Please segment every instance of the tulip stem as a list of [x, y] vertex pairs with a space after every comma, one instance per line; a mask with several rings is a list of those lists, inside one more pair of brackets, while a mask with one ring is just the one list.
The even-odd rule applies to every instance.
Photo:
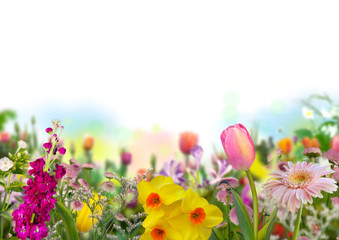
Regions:
[[300, 207], [298, 211], [297, 221], [295, 227], [292, 240], [296, 240], [298, 235], [298, 233], [300, 226], [302, 213], [303, 207], [302, 200], [300, 206]]
[[253, 202], [253, 227], [254, 239], [257, 240], [258, 238], [258, 202], [256, 189], [254, 183], [253, 178], [249, 169], [248, 171], [247, 169], [246, 173], [249, 180], [249, 182], [252, 194]]

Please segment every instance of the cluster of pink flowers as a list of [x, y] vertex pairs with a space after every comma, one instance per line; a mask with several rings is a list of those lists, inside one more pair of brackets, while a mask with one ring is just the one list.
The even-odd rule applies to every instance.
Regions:
[[26, 201], [18, 207], [20, 208], [16, 210], [12, 214], [16, 232], [19, 239], [25, 239], [27, 238], [39, 240], [47, 236], [47, 228], [45, 222], [50, 221], [50, 216], [49, 212], [54, 208], [56, 200], [52, 197], [56, 193], [57, 179], [61, 179], [65, 174], [65, 169], [61, 166], [56, 166], [55, 176], [43, 171], [46, 162], [41, 158], [40, 158], [29, 164], [33, 168], [29, 170], [29, 174], [35, 178], [28, 180], [27, 184], [24, 188], [26, 195], [22, 198]]

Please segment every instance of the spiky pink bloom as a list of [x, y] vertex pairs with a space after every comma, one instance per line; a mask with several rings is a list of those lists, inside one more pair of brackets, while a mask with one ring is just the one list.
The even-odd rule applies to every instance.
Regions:
[[304, 204], [313, 202], [312, 197], [323, 197], [321, 191], [332, 193], [337, 190], [336, 182], [333, 179], [321, 176], [330, 174], [334, 172], [329, 166], [321, 166], [318, 164], [303, 162], [298, 162], [295, 164], [289, 161], [285, 167], [286, 171], [271, 171], [270, 175], [272, 176], [264, 186], [272, 197], [274, 199], [279, 200], [279, 204], [285, 205], [292, 212], [293, 212], [300, 207], [300, 201]]

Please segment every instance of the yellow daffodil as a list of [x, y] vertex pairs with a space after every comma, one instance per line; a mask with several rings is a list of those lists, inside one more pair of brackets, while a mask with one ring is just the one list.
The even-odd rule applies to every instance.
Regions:
[[[86, 203], [84, 201], [83, 204], [83, 208], [79, 211], [77, 211], [78, 215], [76, 223], [76, 228], [77, 226], [78, 231], [84, 233], [90, 231], [93, 227], [93, 225], [97, 223], [98, 219], [96, 218], [91, 218], [92, 213], [90, 209]], [[95, 209], [96, 214], [100, 216], [102, 213], [101, 207], [98, 204], [97, 207]], [[94, 201], [91, 198], [90, 203], [92, 206]], [[95, 200], [98, 201], [98, 195], [95, 195]]]
[[138, 198], [139, 202], [143, 205], [145, 212], [149, 215], [147, 219], [156, 219], [161, 218], [164, 214], [164, 206], [167, 206], [178, 200], [182, 199], [184, 194], [184, 190], [181, 186], [174, 184], [174, 183], [171, 177], [166, 177], [161, 175], [154, 178], [150, 182], [143, 180], [139, 182], [137, 187], [139, 194]]
[[165, 212], [163, 217], [158, 219], [153, 219], [152, 221], [148, 221], [146, 220], [150, 218], [148, 217], [143, 223], [144, 228], [145, 226], [145, 231], [143, 235], [141, 236], [140, 240], [183, 240], [183, 236], [179, 233], [177, 229], [170, 225], [167, 221], [167, 219], [170, 215], [172, 210], [178, 207], [180, 207], [182, 201], [178, 201], [174, 203], [163, 207], [164, 211]]
[[270, 176], [268, 175], [270, 172], [266, 167], [261, 161], [260, 159], [260, 155], [258, 154], [255, 155], [255, 160], [251, 168], [251, 173], [261, 181], [263, 182], [267, 180]]
[[191, 189], [189, 189], [185, 192], [183, 200], [180, 206], [173, 210], [170, 217], [168, 218], [168, 222], [182, 234], [184, 240], [207, 240], [210, 236], [212, 232], [212, 227], [213, 227], [219, 224], [223, 221], [223, 215], [220, 209], [213, 205], [208, 203], [206, 199], [201, 197]]

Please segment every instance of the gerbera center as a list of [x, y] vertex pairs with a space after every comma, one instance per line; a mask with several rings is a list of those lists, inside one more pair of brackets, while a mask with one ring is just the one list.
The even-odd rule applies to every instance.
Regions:
[[297, 184], [303, 183], [307, 181], [311, 178], [309, 174], [306, 172], [299, 172], [297, 173], [291, 174], [289, 177], [289, 179], [292, 183]]
[[158, 228], [156, 228], [152, 230], [150, 234], [152, 238], [152, 239], [157, 240], [164, 240], [165, 238], [166, 233], [164, 229]]
[[156, 193], [150, 193], [146, 201], [146, 205], [148, 208], [155, 209], [161, 206], [161, 200], [160, 196]]
[[195, 210], [191, 212], [190, 219], [193, 224], [198, 225], [199, 225], [205, 220], [206, 216], [205, 212], [203, 208], [196, 208]]

